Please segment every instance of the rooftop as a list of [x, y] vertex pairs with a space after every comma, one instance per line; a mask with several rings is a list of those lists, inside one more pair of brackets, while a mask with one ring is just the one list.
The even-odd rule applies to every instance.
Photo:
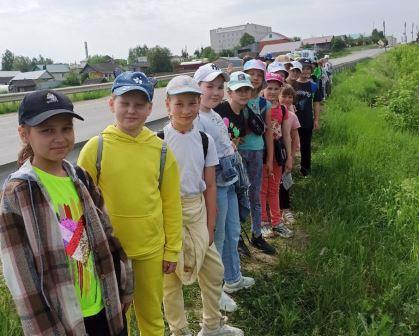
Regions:
[[14, 77], [13, 78], [12, 80], [25, 80], [29, 79], [36, 80], [42, 78], [40, 77], [47, 79], [51, 79], [53, 78], [50, 73], [46, 70], [38, 70], [40, 71], [35, 71], [19, 73]]

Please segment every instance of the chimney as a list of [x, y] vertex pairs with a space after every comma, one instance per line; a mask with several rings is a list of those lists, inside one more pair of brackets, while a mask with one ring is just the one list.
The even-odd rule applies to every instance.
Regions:
[[84, 43], [85, 48], [85, 52], [86, 60], [87, 60], [89, 56], [88, 53], [88, 48], [86, 40]]

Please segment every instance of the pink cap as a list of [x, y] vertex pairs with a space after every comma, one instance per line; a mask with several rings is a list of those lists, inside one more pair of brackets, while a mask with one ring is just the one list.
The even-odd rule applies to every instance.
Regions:
[[266, 72], [265, 80], [266, 82], [273, 81], [277, 81], [283, 84], [284, 80], [282, 76], [280, 74], [268, 72], [267, 74]]

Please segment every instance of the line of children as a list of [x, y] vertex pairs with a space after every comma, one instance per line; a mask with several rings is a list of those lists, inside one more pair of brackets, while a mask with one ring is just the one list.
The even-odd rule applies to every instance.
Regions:
[[[187, 76], [178, 76], [168, 84], [166, 106], [172, 123], [164, 128], [164, 142], [143, 125], [152, 111], [153, 85], [143, 73], [124, 72], [115, 79], [109, 101], [110, 110], [115, 114], [115, 123], [85, 144], [78, 161], [82, 174], [64, 159], [74, 145], [73, 117], [80, 118], [66, 97], [51, 91], [41, 91], [38, 96], [27, 95], [19, 110], [20, 136], [27, 145], [21, 158], [22, 168], [7, 179], [1, 201], [0, 216], [1, 233], [0, 238], [5, 277], [16, 303], [25, 334], [36, 335], [52, 333], [58, 334], [123, 335], [127, 333], [125, 314], [133, 295], [138, 326], [144, 336], [164, 335], [164, 326], [161, 306], [164, 301], [165, 314], [173, 335], [190, 335], [184, 311], [182, 285], [199, 280], [204, 308], [203, 325], [199, 335], [243, 335], [242, 330], [227, 325], [220, 312], [220, 306], [231, 311], [237, 308], [235, 302], [225, 294], [253, 286], [255, 281], [241, 274], [237, 244], [240, 233], [240, 219], [235, 185], [237, 178], [236, 159], [240, 152], [250, 181], [249, 195], [252, 224], [252, 245], [265, 253], [273, 254], [277, 251], [263, 238], [271, 236], [269, 219], [276, 234], [289, 238], [293, 232], [283, 224], [292, 224], [294, 219], [289, 209], [289, 193], [281, 187], [280, 193], [281, 167], [274, 159], [274, 141], [282, 138], [288, 157], [283, 164], [286, 172], [291, 171], [300, 136], [302, 157], [301, 172], [305, 176], [310, 170], [310, 129], [318, 127], [318, 105], [310, 121], [311, 96], [318, 103], [317, 92], [309, 80], [312, 68], [308, 62], [294, 63], [288, 71], [280, 64], [272, 63], [269, 67], [279, 73], [266, 73], [263, 62], [249, 59], [244, 66], [244, 72], [233, 72], [230, 77], [212, 64], [201, 67], [195, 75], [196, 81]], [[297, 89], [297, 94], [290, 85], [283, 86], [283, 77], [289, 75], [288, 81]], [[224, 85], [227, 81], [228, 100], [222, 103]], [[127, 255], [132, 265], [135, 281], [134, 290]], [[108, 219], [100, 193], [95, 184], [101, 189], [109, 215]], [[292, 101], [295, 95], [297, 104], [296, 117]], [[18, 259], [24, 266], [18, 269], [14, 266]], [[280, 195], [282, 216], [276, 194]], [[113, 238], [109, 218], [115, 233]], [[48, 269], [61, 269], [54, 273]], [[268, 202], [270, 213], [265, 210]]]
[[118, 241], [113, 235], [102, 197], [90, 176], [85, 171], [76, 169], [64, 159], [74, 146], [73, 118], [84, 119], [73, 111], [73, 105], [67, 97], [57, 92], [43, 90], [26, 95], [19, 107], [19, 134], [25, 146], [19, 156], [19, 170], [9, 176], [3, 187], [0, 208], [0, 239], [3, 274], [16, 305], [25, 335], [127, 335], [127, 328], [124, 314], [132, 299], [133, 284], [132, 273], [127, 257]]

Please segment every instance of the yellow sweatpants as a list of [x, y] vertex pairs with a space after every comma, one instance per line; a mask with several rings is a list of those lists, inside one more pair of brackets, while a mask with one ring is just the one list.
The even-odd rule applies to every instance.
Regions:
[[132, 266], [135, 280], [134, 297], [134, 306], [138, 327], [141, 332], [141, 336], [164, 336], [164, 324], [162, 310], [161, 308], [163, 299], [163, 269], [162, 265], [163, 259], [163, 249], [145, 260], [132, 259]]
[[[198, 280], [201, 292], [203, 307], [203, 323], [209, 329], [215, 329], [219, 327], [222, 316], [220, 312], [219, 303], [221, 295], [224, 269], [214, 243], [206, 252], [202, 266], [198, 273]], [[172, 332], [188, 326], [185, 313], [182, 286], [182, 282], [176, 273], [172, 273], [168, 275], [164, 275], [164, 301], [165, 316]]]

